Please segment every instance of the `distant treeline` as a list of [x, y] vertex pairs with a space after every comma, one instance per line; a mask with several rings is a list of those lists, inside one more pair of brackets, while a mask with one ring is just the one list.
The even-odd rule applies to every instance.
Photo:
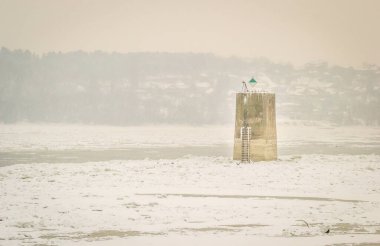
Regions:
[[300, 68], [296, 68], [289, 64], [275, 63], [263, 58], [257, 59], [224, 58], [209, 54], [177, 53], [116, 53], [90, 52], [48, 53], [41, 56], [22, 50], [11, 51], [3, 47], [0, 51], [0, 121], [4, 123], [29, 122], [85, 123], [126, 125], [137, 124], [172, 123], [187, 124], [220, 124], [234, 122], [234, 92], [240, 90], [242, 80], [254, 75], [259, 87], [276, 93], [278, 116], [292, 119], [326, 121], [341, 124], [361, 124], [378, 125], [380, 121], [380, 68], [376, 66], [368, 66], [364, 69], [347, 68], [320, 63], [308, 64]]

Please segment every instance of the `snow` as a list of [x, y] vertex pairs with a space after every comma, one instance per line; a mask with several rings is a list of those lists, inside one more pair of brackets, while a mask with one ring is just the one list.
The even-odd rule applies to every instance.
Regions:
[[131, 238], [140, 237], [154, 241], [156, 236], [168, 240], [178, 237], [235, 237], [242, 241], [264, 238], [262, 242], [284, 238], [295, 244], [300, 236], [310, 243], [323, 244], [327, 228], [331, 229], [330, 239], [345, 242], [359, 241], [364, 242], [380, 242], [380, 156], [376, 155], [307, 155], [303, 156], [287, 156], [278, 161], [257, 163], [250, 165], [238, 164], [225, 157], [190, 157], [173, 160], [147, 160], [98, 162], [75, 164], [70, 163], [52, 164], [21, 164], [0, 168], [0, 177], [2, 204], [1, 209], [0, 238], [8, 242], [18, 244], [67, 244], [101, 240], [110, 245], [118, 245], [122, 239], [128, 242]]
[[[377, 128], [350, 127], [337, 127], [286, 121], [279, 124], [279, 152], [289, 149], [292, 154], [280, 154], [278, 161], [243, 164], [230, 160], [230, 156], [185, 155], [179, 158], [129, 159], [73, 162], [66, 160], [55, 163], [38, 160], [0, 167], [0, 245], [179, 245], [232, 245], [322, 245], [380, 243], [380, 178], [379, 132]], [[213, 126], [195, 127], [185, 126], [135, 127], [35, 125], [1, 125], [0, 130], [0, 156], [7, 153], [32, 151], [36, 153], [45, 148], [69, 155], [71, 150], [96, 149], [100, 152], [115, 148], [124, 151], [132, 147], [134, 151], [141, 151], [147, 147], [172, 149], [177, 152], [177, 146], [206, 148], [213, 145], [226, 144], [230, 146], [233, 136], [232, 126]], [[337, 145], [346, 147], [338, 154], [327, 154]], [[309, 153], [305, 153], [304, 145], [311, 146]], [[331, 233], [324, 233], [329, 228]]]
[[[199, 146], [228, 145], [233, 145], [234, 125], [229, 125], [183, 126], [161, 125], [163, 126], [128, 126], [128, 127], [88, 125], [71, 125], [47, 124], [43, 125], [31, 124], [5, 125], [0, 125], [0, 151], [45, 150], [87, 150], [124, 149], [134, 147], [144, 148], [161, 147]], [[380, 128], [359, 126], [351, 127], [337, 127], [322, 123], [317, 124], [310, 121], [298, 121], [283, 119], [278, 119], [278, 140], [280, 148], [308, 143], [347, 144], [353, 145], [368, 144], [374, 143], [380, 146]]]
[[132, 126], [128, 127], [108, 126], [100, 126], [96, 125], [92, 126], [84, 125], [63, 125], [55, 124], [47, 125], [25, 124], [19, 124], [17, 125], [0, 125], [0, 150], [4, 151], [19, 150], [42, 150], [47, 149], [51, 150], [82, 149], [108, 149], [115, 148], [120, 149], [132, 147], [155, 147], [192, 146], [221, 144], [232, 143], [233, 139], [233, 126], [205, 126], [201, 127], [187, 126]]

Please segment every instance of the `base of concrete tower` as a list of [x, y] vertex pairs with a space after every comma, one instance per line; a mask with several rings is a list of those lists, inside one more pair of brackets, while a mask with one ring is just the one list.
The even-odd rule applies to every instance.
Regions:
[[[254, 140], [250, 140], [250, 160], [253, 161], [270, 161], [277, 160], [277, 147], [276, 140], [267, 140], [258, 139]], [[233, 160], [241, 160], [241, 139], [235, 139], [235, 142], [233, 156]]]

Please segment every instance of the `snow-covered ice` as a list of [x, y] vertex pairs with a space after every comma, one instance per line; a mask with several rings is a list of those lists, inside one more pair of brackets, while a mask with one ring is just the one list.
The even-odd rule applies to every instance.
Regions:
[[[170, 158], [131, 160], [126, 159], [105, 161], [45, 163], [41, 161], [0, 167], [0, 245], [206, 245], [214, 244], [225, 245], [336, 245], [370, 243], [380, 243], [380, 156], [375, 147], [372, 154], [301, 154], [281, 155], [278, 161], [240, 164], [225, 156], [197, 156], [189, 155], [174, 159]], [[335, 139], [346, 139], [340, 142], [325, 138], [323, 134], [314, 140], [326, 144], [363, 144], [372, 137], [372, 144], [379, 147], [377, 130], [367, 135], [350, 135], [335, 129]], [[205, 144], [207, 140], [192, 140], [196, 135], [208, 131], [199, 129], [184, 135], [188, 145]], [[279, 141], [279, 148], [299, 144], [303, 139], [293, 136]], [[1, 143], [8, 151], [23, 151], [2, 138]], [[182, 137], [167, 135], [165, 141], [175, 144]], [[49, 146], [50, 141], [43, 138], [31, 141]], [[18, 135], [8, 128], [0, 132]], [[24, 140], [20, 137], [14, 144], [19, 147]], [[75, 148], [74, 141], [67, 140], [66, 145]], [[221, 135], [216, 144], [228, 140]], [[60, 138], [58, 133], [55, 141], [51, 140], [54, 147]], [[110, 140], [107, 147], [119, 146]], [[90, 139], [87, 137], [77, 136], [73, 139]], [[132, 138], [126, 132], [122, 139]], [[142, 134], [142, 138], [149, 142], [149, 137]], [[102, 139], [94, 137], [94, 144]], [[24, 134], [26, 140], [30, 133]], [[325, 233], [330, 228], [330, 233]]]

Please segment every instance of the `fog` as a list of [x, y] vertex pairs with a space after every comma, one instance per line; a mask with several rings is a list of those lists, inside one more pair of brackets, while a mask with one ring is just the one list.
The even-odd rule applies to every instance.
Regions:
[[0, 109], [0, 122], [7, 123], [27, 122], [36, 123], [69, 123], [114, 125], [181, 124], [201, 125], [208, 124], [233, 124], [235, 102], [234, 93], [241, 89], [241, 81], [256, 77], [259, 89], [276, 93], [277, 116], [281, 119], [312, 121], [325, 121], [338, 125], [378, 125], [380, 121], [379, 103], [380, 97], [380, 57], [377, 51], [380, 40], [380, 32], [377, 26], [380, 8], [379, 1], [365, 0], [304, 1], [300, 0], [268, 1], [255, 0], [219, 1], [179, 1], [167, 0], [155, 1], [115, 0], [47, 1], [2, 0], [0, 4]]
[[322, 0], [316, 1], [294, 0], [161, 0], [156, 1], [150, 0], [68, 0], [62, 1], [40, 0], [29, 1], [21, 0], [1, 0], [0, 5], [0, 45], [12, 49], [26, 49], [41, 54], [52, 51], [65, 52], [80, 50], [89, 51], [126, 52], [182, 52], [213, 53], [219, 56], [266, 57], [276, 62], [290, 62], [297, 65], [302, 65], [315, 60], [328, 62], [335, 65], [350, 66], [360, 66], [364, 63], [368, 63], [380, 65], [380, 57], [376, 51], [380, 42], [380, 32], [377, 26], [379, 19], [380, 2], [376, 0]]
[[238, 57], [225, 58], [211, 54], [189, 53], [121, 53], [89, 52], [49, 53], [38, 55], [26, 51], [1, 48], [0, 53], [0, 121], [4, 123], [31, 122], [127, 125], [150, 124], [233, 124], [235, 105], [235, 92], [241, 91], [241, 81], [254, 76], [258, 82], [257, 88], [276, 93], [278, 118], [295, 120], [316, 121], [325, 121], [339, 125], [378, 125], [380, 121], [380, 112], [378, 108], [380, 101], [380, 68], [374, 64], [359, 68], [332, 66], [326, 63], [310, 63], [300, 67], [295, 67], [290, 64], [276, 63], [264, 58], [243, 59]]
[[219, 245], [380, 245], [380, 81], [379, 30], [380, 0], [67, 0], [0, 0], [0, 245], [109, 245]]

